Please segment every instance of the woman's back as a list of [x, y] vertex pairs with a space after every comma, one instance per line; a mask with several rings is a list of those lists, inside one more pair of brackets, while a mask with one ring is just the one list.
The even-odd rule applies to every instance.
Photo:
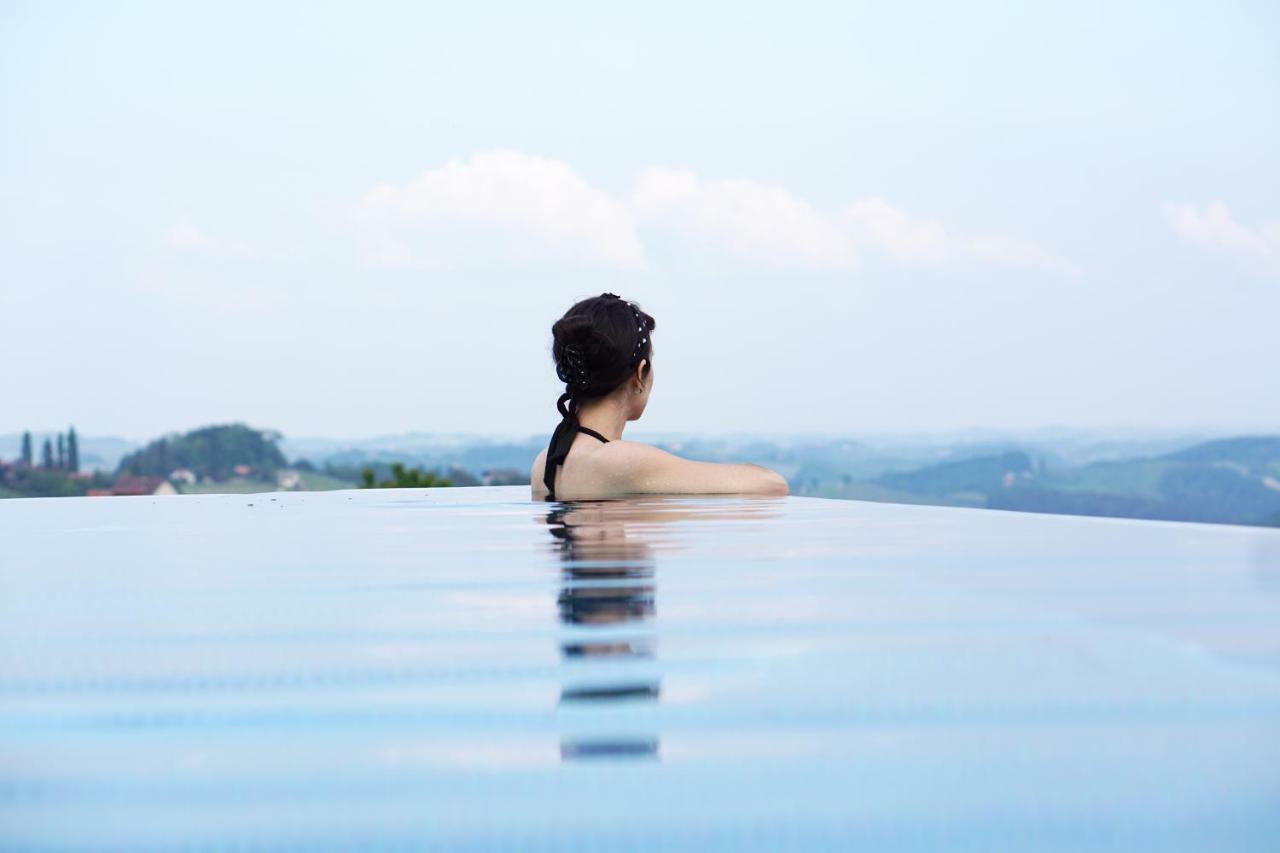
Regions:
[[558, 463], [550, 466], [550, 488], [548, 484], [548, 450], [542, 451], [535, 460], [531, 472], [534, 499], [546, 499], [548, 495], [571, 500], [609, 497], [610, 466], [607, 459], [600, 459], [600, 453], [608, 443], [608, 439], [581, 432], [569, 447], [568, 452]]
[[547, 451], [542, 451], [535, 460], [531, 471], [532, 495], [535, 500], [590, 500], [644, 494], [742, 494], [787, 495], [789, 491], [785, 479], [770, 469], [752, 464], [712, 463], [686, 460], [655, 447], [636, 442], [612, 441], [605, 447], [590, 447], [594, 440], [575, 440], [568, 456], [554, 475], [554, 491], [549, 492], [543, 481]]
[[567, 385], [557, 404], [562, 417], [546, 449], [536, 457], [531, 470], [532, 496], [539, 500], [587, 500], [634, 494], [701, 494], [720, 493], [787, 494], [786, 481], [773, 471], [756, 465], [694, 462], [641, 443], [621, 440], [625, 424], [643, 415], [653, 383], [651, 332], [656, 324], [651, 316], [615, 295], [606, 293], [577, 303], [553, 327], [552, 352], [559, 378]]

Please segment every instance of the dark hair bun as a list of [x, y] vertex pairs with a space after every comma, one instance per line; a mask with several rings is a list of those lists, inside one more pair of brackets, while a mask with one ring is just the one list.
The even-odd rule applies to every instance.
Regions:
[[577, 343], [570, 343], [563, 347], [562, 361], [557, 366], [557, 376], [569, 386], [587, 387], [590, 383], [590, 376], [587, 370], [585, 352], [581, 344]]

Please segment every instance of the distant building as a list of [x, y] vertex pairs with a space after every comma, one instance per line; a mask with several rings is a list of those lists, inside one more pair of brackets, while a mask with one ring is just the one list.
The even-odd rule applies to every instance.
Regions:
[[301, 478], [299, 472], [292, 470], [278, 470], [276, 480], [277, 487], [284, 490], [294, 490], [300, 488], [301, 484]]
[[171, 472], [168, 479], [172, 482], [177, 483], [182, 483], [188, 485], [194, 485], [197, 481], [197, 477], [193, 471], [185, 468], [178, 468]]
[[247, 477], [251, 474], [252, 470], [250, 466], [245, 464], [238, 464], [234, 466], [233, 471], [236, 476], [243, 477]]

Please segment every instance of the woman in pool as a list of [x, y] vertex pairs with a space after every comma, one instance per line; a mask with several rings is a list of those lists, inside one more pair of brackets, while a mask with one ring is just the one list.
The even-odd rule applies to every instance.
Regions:
[[614, 294], [607, 293], [577, 302], [553, 327], [552, 353], [558, 376], [567, 385], [557, 404], [562, 420], [553, 433], [548, 448], [535, 459], [531, 473], [532, 498], [548, 500], [586, 500], [637, 494], [788, 494], [787, 482], [775, 471], [752, 464], [707, 463], [687, 460], [648, 445], [621, 440], [626, 423], [642, 417], [654, 382], [652, 332], [656, 325], [654, 318]]

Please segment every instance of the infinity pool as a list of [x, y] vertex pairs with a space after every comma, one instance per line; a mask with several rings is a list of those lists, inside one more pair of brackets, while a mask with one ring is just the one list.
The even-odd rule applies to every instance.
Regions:
[[525, 487], [193, 497], [0, 501], [0, 849], [341, 848], [539, 849], [1280, 850], [1280, 531], [805, 499], [640, 499], [605, 503], [533, 504]]

